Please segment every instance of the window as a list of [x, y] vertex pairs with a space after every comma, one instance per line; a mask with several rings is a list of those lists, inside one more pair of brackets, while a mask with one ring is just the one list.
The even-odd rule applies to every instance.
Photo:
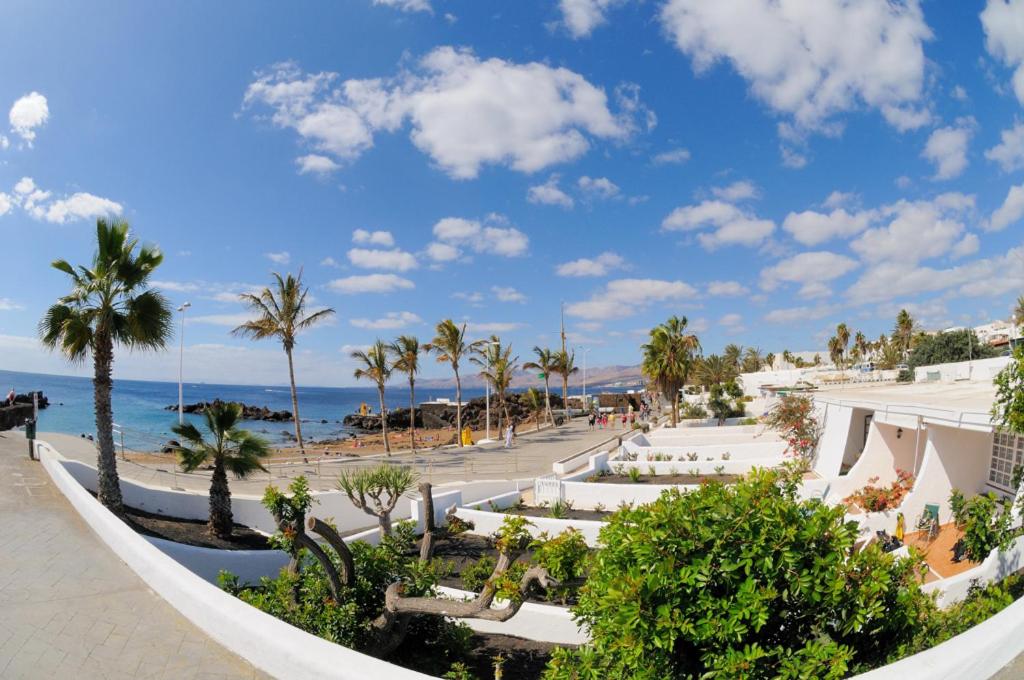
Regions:
[[1014, 470], [1017, 466], [1024, 465], [1024, 437], [1004, 432], [996, 431], [993, 435], [993, 444], [988, 481], [990, 485], [1012, 494], [1016, 491], [1012, 486]]

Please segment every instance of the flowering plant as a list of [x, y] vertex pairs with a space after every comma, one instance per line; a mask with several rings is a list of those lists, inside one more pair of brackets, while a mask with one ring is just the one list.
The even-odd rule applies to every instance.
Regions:
[[869, 484], [844, 499], [846, 503], [852, 503], [869, 512], [884, 511], [898, 507], [906, 495], [913, 486], [914, 480], [913, 475], [903, 470], [897, 470], [897, 478], [887, 487], [877, 487], [878, 477], [869, 478]]
[[780, 434], [787, 443], [787, 454], [807, 460], [812, 457], [820, 436], [820, 424], [814, 412], [814, 402], [810, 397], [799, 395], [785, 395], [766, 413], [763, 419], [766, 425]]

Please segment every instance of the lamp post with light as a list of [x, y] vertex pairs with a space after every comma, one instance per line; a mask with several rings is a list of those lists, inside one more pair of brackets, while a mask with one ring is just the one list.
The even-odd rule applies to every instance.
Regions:
[[[485, 379], [486, 390], [485, 405], [486, 415], [485, 440], [490, 440], [490, 380]], [[500, 340], [495, 340], [484, 343], [488, 348], [493, 347], [500, 347]], [[494, 363], [491, 358], [490, 349], [488, 349], [487, 359], [488, 358], [489, 367], [493, 368]]]
[[178, 383], [179, 401], [178, 406], [179, 424], [183, 424], [183, 351], [184, 335], [185, 313], [187, 309], [191, 306], [190, 302], [185, 301], [177, 310], [181, 315], [181, 325], [179, 355], [179, 379]]

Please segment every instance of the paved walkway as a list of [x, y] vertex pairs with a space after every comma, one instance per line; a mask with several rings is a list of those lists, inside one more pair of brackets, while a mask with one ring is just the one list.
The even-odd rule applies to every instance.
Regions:
[[[462, 448], [453, 447], [418, 453], [415, 457], [408, 453], [396, 453], [386, 461], [414, 466], [425, 479], [434, 483], [488, 479], [523, 479], [551, 473], [553, 462], [583, 451], [630, 431], [621, 429], [589, 430], [586, 419], [579, 418], [562, 427], [521, 433], [512, 449], [506, 449], [499, 443]], [[380, 454], [361, 458], [347, 457], [332, 457], [318, 462], [272, 465], [268, 474], [258, 473], [244, 480], [231, 480], [232, 493], [262, 495], [269, 481], [279, 485], [299, 475], [306, 475], [313, 490], [335, 490], [338, 472], [354, 467], [375, 465], [386, 458]], [[183, 473], [177, 470], [176, 458], [168, 453], [166, 463], [140, 463], [118, 460], [118, 469], [121, 477], [152, 485], [207, 491], [210, 483], [208, 472]], [[55, 446], [63, 455], [96, 466], [96, 452], [92, 442], [74, 436], [42, 432], [39, 437]]]
[[0, 433], [0, 571], [0, 677], [5, 678], [266, 678], [263, 674], [210, 639], [152, 591], [102, 543], [68, 503], [39, 463], [28, 460], [26, 441], [21, 433]]

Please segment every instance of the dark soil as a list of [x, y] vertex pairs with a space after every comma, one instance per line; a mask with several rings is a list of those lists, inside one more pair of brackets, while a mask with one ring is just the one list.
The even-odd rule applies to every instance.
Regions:
[[494, 678], [494, 657], [500, 654], [505, 660], [503, 667], [503, 680], [536, 680], [540, 678], [554, 648], [561, 646], [553, 643], [534, 641], [511, 636], [479, 633], [472, 637], [473, 650], [466, 663], [476, 678]]
[[717, 475], [693, 475], [687, 474], [665, 475], [642, 475], [635, 481], [627, 475], [613, 474], [590, 477], [586, 481], [596, 483], [622, 484], [695, 485], [715, 481], [727, 484], [741, 479], [740, 475], [727, 474]]
[[217, 538], [210, 532], [206, 521], [184, 519], [158, 515], [126, 506], [124, 521], [138, 533], [193, 546], [226, 550], [266, 550], [271, 549], [266, 536], [243, 525], [235, 524], [232, 538], [228, 540]]
[[[569, 509], [564, 511], [564, 515], [558, 519], [569, 519], [588, 520], [605, 521], [612, 513], [608, 511], [587, 510], [579, 509]], [[511, 507], [500, 511], [506, 514], [513, 514], [521, 516], [551, 518], [551, 509], [547, 507], [523, 506], [525, 507]]]

